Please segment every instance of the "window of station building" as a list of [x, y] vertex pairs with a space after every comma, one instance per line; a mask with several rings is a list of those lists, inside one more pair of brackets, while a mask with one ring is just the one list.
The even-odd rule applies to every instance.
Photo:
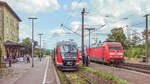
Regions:
[[18, 27], [18, 23], [16, 21], [16, 27]]
[[14, 19], [13, 26], [16, 27], [16, 25], [17, 27], [16, 22]]
[[6, 38], [9, 39], [9, 31], [7, 27], [6, 30]]
[[6, 37], [8, 40], [9, 36], [9, 30], [10, 29], [6, 28]]
[[14, 20], [12, 19], [10, 19], [10, 25], [14, 26], [12, 25], [14, 25]]
[[9, 18], [7, 16], [6, 19], [7, 23], [9, 23]]
[[7, 13], [6, 16], [6, 22], [9, 23], [9, 18]]

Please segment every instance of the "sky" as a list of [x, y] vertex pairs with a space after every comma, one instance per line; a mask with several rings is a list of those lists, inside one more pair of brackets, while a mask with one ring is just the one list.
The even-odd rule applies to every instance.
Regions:
[[[126, 35], [128, 31], [131, 36], [133, 30], [137, 32], [137, 33], [141, 33], [145, 28], [145, 19], [144, 15], [150, 13], [150, 0], [2, 0], [7, 2], [13, 9], [21, 19], [22, 21], [19, 26], [20, 28], [19, 33], [19, 37], [20, 41], [27, 37], [31, 37], [32, 34], [31, 21], [27, 18], [32, 17], [36, 17], [39, 19], [35, 20], [35, 31], [34, 35], [36, 41], [39, 41], [39, 35], [37, 34], [41, 33], [45, 35], [42, 36], [42, 46], [49, 49], [53, 49], [58, 41], [73, 39], [74, 39], [75, 43], [76, 41], [80, 47], [81, 43], [81, 38], [80, 36], [73, 33], [67, 29], [65, 28], [68, 28], [75, 32], [79, 33], [81, 36], [81, 12], [84, 7], [86, 12], [85, 15], [85, 28], [94, 28], [97, 30], [91, 34], [92, 43], [96, 42], [95, 41], [94, 38], [97, 38], [102, 41], [106, 41], [105, 40], [110, 32], [110, 30], [114, 28], [123, 27]], [[88, 45], [88, 32], [89, 31], [85, 30], [85, 45]], [[60, 25], [63, 24], [63, 26]], [[129, 31], [126, 30], [128, 29]]]

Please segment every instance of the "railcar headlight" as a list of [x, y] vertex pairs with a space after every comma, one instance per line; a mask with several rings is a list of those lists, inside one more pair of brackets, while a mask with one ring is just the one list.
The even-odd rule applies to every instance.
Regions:
[[116, 53], [110, 53], [110, 55], [114, 55]]
[[119, 55], [123, 55], [123, 53], [116, 53]]
[[72, 57], [75, 59], [76, 59], [76, 57]]
[[65, 56], [62, 56], [62, 59], [65, 59]]

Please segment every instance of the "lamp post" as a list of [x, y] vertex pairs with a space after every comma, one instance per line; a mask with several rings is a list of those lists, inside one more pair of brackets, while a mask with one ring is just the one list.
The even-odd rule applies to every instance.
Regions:
[[[90, 55], [90, 36], [91, 30], [95, 30], [95, 28], [84, 28], [89, 31], [89, 57]], [[88, 63], [85, 64], [88, 66]]]
[[34, 20], [39, 19], [35, 17], [29, 17], [28, 20], [29, 18], [32, 22], [32, 67], [34, 67], [34, 56], [33, 58], [34, 52]]

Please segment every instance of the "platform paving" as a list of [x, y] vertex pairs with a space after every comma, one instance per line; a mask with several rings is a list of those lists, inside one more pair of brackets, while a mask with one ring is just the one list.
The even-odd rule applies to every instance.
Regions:
[[55, 68], [53, 64], [52, 60], [50, 56], [49, 56], [45, 58], [40, 62], [36, 57], [35, 62], [35, 67], [33, 68], [32, 69], [31, 64], [29, 64], [23, 63], [25, 62], [13, 64], [11, 68], [9, 68], [14, 70], [14, 72], [13, 73], [7, 76], [2, 78], [1, 80], [0, 78], [0, 84], [60, 84], [57, 74], [55, 70]]

